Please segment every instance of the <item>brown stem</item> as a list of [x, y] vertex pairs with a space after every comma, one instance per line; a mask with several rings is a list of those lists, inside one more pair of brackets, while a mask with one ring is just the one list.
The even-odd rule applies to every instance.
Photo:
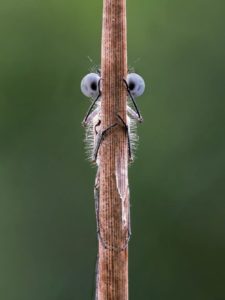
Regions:
[[100, 161], [99, 184], [100, 195], [99, 200], [99, 232], [98, 261], [98, 271], [96, 296], [97, 300], [128, 300], [128, 251], [129, 229], [129, 204], [128, 173], [128, 151], [127, 134], [121, 119], [126, 123], [126, 115], [127, 93], [123, 80], [127, 75], [127, 54], [126, 19], [126, 0], [103, 0], [102, 48], [101, 59], [102, 94], [101, 107], [102, 130], [105, 130], [114, 124], [118, 124], [108, 131], [103, 140], [100, 147], [99, 156]]

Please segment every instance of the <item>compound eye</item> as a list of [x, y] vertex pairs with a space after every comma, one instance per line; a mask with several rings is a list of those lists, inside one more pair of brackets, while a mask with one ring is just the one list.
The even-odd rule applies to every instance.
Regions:
[[95, 98], [99, 95], [99, 83], [100, 77], [98, 74], [94, 73], [90, 73], [83, 77], [83, 78], [81, 82], [81, 90], [84, 95], [88, 97]]
[[129, 90], [131, 94], [134, 98], [140, 96], [144, 93], [145, 87], [145, 83], [143, 78], [139, 75], [135, 73], [129, 73], [127, 76], [127, 82]]

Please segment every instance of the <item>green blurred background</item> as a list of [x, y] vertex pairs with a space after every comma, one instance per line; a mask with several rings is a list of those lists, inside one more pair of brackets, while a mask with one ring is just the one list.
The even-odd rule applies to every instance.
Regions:
[[[0, 300], [91, 300], [94, 286], [94, 273], [96, 250], [96, 232], [93, 193], [95, 170], [87, 161], [83, 144], [84, 132], [81, 122], [90, 102], [80, 93], [80, 81], [93, 65], [86, 57], [90, 56], [97, 65], [100, 61], [101, 24], [102, 1], [56, 0], [1, 0], [0, 5]], [[128, 5], [128, 49], [129, 65], [144, 77], [146, 82], [146, 93], [138, 100], [145, 122], [138, 127], [140, 141], [136, 160], [130, 169], [132, 228], [133, 235], [130, 244], [130, 300], [221, 300], [225, 299], [225, 141], [224, 137], [225, 55], [225, 0], [192, 0], [188, 1], [150, 0], [137, 1], [129, 0]]]

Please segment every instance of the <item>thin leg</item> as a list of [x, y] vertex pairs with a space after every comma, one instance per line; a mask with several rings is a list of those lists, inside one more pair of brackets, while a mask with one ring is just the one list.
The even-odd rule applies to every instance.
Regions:
[[103, 141], [106, 136], [111, 129], [118, 125], [117, 123], [116, 123], [112, 125], [107, 128], [101, 132], [99, 132], [97, 136], [97, 140], [95, 146], [93, 154], [93, 161], [96, 161], [97, 159], [98, 152], [102, 141]]
[[127, 125], [120, 115], [118, 114], [117, 113], [117, 117], [120, 121], [125, 129], [125, 131], [127, 135], [128, 147], [128, 151], [129, 159], [132, 160], [131, 145], [129, 130]]
[[127, 105], [127, 112], [130, 117], [136, 121], [140, 121], [139, 118], [138, 113], [137, 115], [136, 111], [134, 111], [131, 107]]
[[88, 112], [87, 112], [85, 117], [83, 121], [83, 124], [86, 124], [87, 122], [87, 120], [94, 106], [100, 97], [101, 96], [100, 85], [101, 78], [98, 82], [98, 87], [99, 93], [98, 95], [89, 108]]
[[100, 112], [100, 105], [96, 105], [98, 106], [90, 113], [89, 112], [89, 116], [87, 118], [86, 116], [82, 123], [83, 126], [87, 126], [86, 125], [91, 123], [96, 115]]
[[128, 85], [126, 80], [124, 78], [123, 80], [126, 86], [127, 90], [128, 93], [130, 98], [132, 101], [138, 116], [138, 121], [141, 122], [143, 121], [143, 119], [138, 108], [136, 103], [131, 93]]

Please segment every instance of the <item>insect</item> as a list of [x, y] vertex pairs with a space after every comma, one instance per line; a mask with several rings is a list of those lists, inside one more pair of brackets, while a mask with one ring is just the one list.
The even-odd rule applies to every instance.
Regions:
[[[141, 96], [145, 89], [145, 83], [143, 78], [139, 75], [135, 73], [128, 73], [127, 78], [123, 80], [129, 99], [127, 105], [127, 115], [126, 122], [117, 114], [118, 123], [113, 124], [105, 129], [102, 128], [101, 115], [101, 76], [100, 71], [94, 73], [90, 73], [84, 76], [81, 82], [81, 90], [83, 94], [92, 100], [92, 103], [89, 108], [82, 123], [87, 128], [86, 133], [86, 145], [90, 153], [91, 161], [95, 162], [99, 167], [99, 161], [98, 152], [102, 141], [109, 132], [110, 130], [119, 125], [123, 126], [127, 135], [129, 160], [133, 161], [133, 151], [137, 140], [136, 129], [136, 123], [144, 121], [136, 104], [135, 98]], [[118, 252], [123, 250], [127, 247], [131, 235], [130, 222], [130, 211], [127, 216], [125, 209], [125, 200], [127, 196], [129, 200], [129, 187], [127, 179], [127, 162], [123, 162], [119, 157], [116, 161], [116, 177], [117, 189], [121, 200], [122, 216], [122, 222], [127, 229], [125, 238], [122, 246], [108, 244], [105, 238], [102, 236], [101, 227], [99, 216], [99, 205], [100, 183], [100, 173], [98, 167], [95, 181], [94, 192], [97, 233], [98, 239], [105, 249], [109, 249]], [[96, 266], [96, 284], [95, 299], [98, 299], [98, 293], [97, 289], [98, 285], [98, 272], [99, 264], [98, 257], [97, 255]], [[134, 109], [130, 106], [133, 104]]]
[[[118, 114], [117, 116], [118, 122], [109, 126], [108, 128], [104, 129], [102, 128], [101, 115], [101, 76], [100, 71], [94, 73], [90, 73], [83, 77], [81, 84], [81, 90], [84, 95], [91, 98], [92, 102], [86, 114], [82, 123], [86, 128], [86, 143], [87, 149], [90, 153], [90, 160], [99, 166], [99, 161], [98, 152], [102, 141], [109, 132], [115, 127], [119, 125], [123, 126], [127, 134], [129, 160], [133, 161], [133, 153], [137, 139], [136, 130], [136, 123], [144, 121], [136, 104], [135, 98], [141, 96], [145, 89], [145, 83], [143, 78], [139, 75], [133, 72], [128, 74], [126, 79], [122, 79], [127, 90], [128, 97], [127, 108], [127, 117], [126, 123]], [[128, 234], [123, 247], [118, 249], [116, 246], [109, 246], [101, 236], [99, 221], [99, 168], [97, 171], [95, 182], [94, 194], [97, 225], [97, 232], [98, 236], [105, 248], [111, 249], [119, 251], [126, 248], [131, 234], [129, 217], [127, 218], [123, 212], [125, 198], [129, 190], [128, 184], [121, 184], [127, 177], [126, 171], [127, 169], [125, 165], [123, 166], [119, 157], [117, 163], [118, 166], [116, 174], [117, 186], [122, 205], [122, 217], [124, 224], [128, 224]], [[132, 103], [134, 108], [131, 107]]]
[[[84, 95], [92, 99], [92, 103], [88, 110], [82, 123], [87, 128], [86, 135], [86, 144], [90, 153], [90, 159], [98, 165], [98, 153], [100, 146], [101, 142], [110, 130], [114, 127], [120, 124], [124, 127], [127, 133], [129, 157], [130, 161], [134, 160], [133, 159], [133, 150], [135, 147], [135, 142], [137, 141], [136, 130], [136, 123], [144, 121], [142, 117], [136, 103], [135, 98], [141, 96], [145, 89], [145, 83], [143, 78], [139, 75], [135, 73], [128, 73], [127, 78], [123, 79], [129, 98], [127, 105], [127, 123], [117, 114], [118, 123], [110, 125], [109, 127], [103, 130], [101, 127], [101, 81], [100, 72], [96, 73], [90, 73], [83, 77], [81, 84], [81, 90]], [[130, 106], [132, 102], [134, 109]]]

